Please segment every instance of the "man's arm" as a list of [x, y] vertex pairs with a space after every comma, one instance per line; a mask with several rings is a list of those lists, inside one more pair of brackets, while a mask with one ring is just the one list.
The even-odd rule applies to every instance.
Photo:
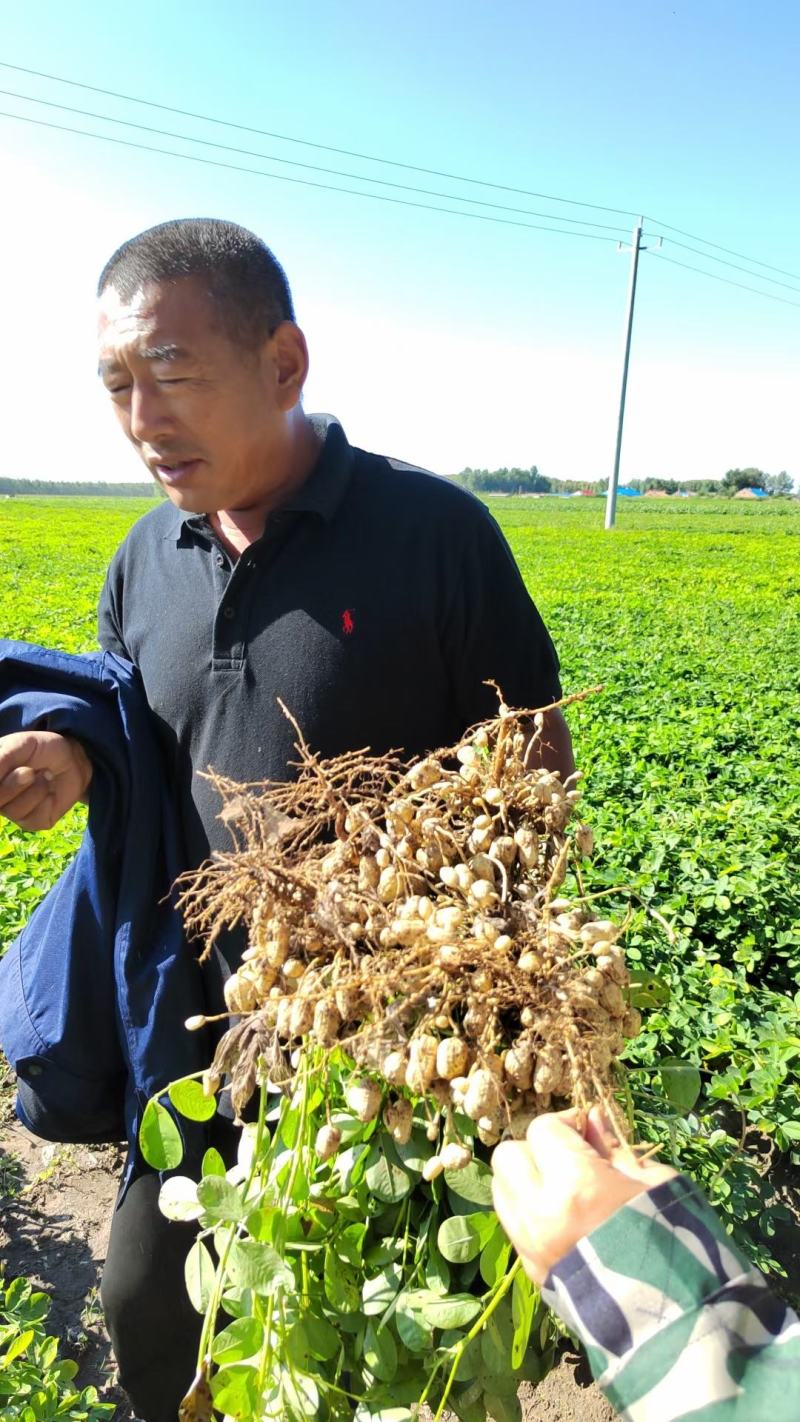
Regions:
[[98, 605], [97, 623], [98, 627], [98, 642], [104, 651], [113, 653], [129, 661], [133, 660], [124, 642], [119, 611], [122, 582], [120, 554], [119, 549], [107, 572]]
[[[460, 512], [460, 522], [447, 538], [449, 608], [442, 629], [442, 644], [451, 676], [457, 717], [465, 727], [497, 714], [497, 686], [504, 702], [513, 709], [545, 707], [561, 699], [558, 656], [544, 623], [527, 590], [505, 538], [487, 511], [470, 500]], [[541, 764], [567, 775], [574, 769], [569, 734], [561, 710], [547, 712], [543, 733], [532, 748], [530, 765]]]
[[575, 765], [570, 732], [565, 717], [559, 707], [544, 713], [544, 723], [540, 736], [531, 742], [527, 758], [528, 769], [536, 769], [540, 767], [556, 772], [560, 775], [562, 782], [574, 773]]

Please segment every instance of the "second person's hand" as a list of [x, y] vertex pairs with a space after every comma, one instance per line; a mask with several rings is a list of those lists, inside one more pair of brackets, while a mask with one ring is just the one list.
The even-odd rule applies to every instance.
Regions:
[[578, 1130], [576, 1110], [541, 1115], [530, 1124], [525, 1141], [500, 1143], [492, 1156], [495, 1209], [529, 1276], [541, 1286], [553, 1266], [583, 1238], [632, 1198], [676, 1176], [675, 1170], [654, 1161], [640, 1162], [627, 1146], [620, 1144], [599, 1108], [591, 1109], [583, 1136]]

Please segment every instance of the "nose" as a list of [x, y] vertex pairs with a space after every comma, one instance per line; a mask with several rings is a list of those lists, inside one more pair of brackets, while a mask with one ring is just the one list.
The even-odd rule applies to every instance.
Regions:
[[172, 422], [164, 392], [160, 391], [157, 385], [135, 383], [132, 389], [129, 410], [129, 431], [131, 439], [138, 444], [157, 444], [160, 438], [172, 430]]

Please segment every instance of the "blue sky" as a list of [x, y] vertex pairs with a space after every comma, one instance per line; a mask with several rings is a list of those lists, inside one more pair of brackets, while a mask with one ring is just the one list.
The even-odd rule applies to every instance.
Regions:
[[[493, 214], [533, 224], [568, 215], [617, 227], [597, 241], [427, 212], [142, 152], [0, 118], [7, 205], [0, 250], [7, 276], [5, 345], [0, 377], [18, 419], [5, 440], [4, 473], [130, 478], [136, 474], [95, 388], [92, 348], [92, 284], [111, 250], [133, 232], [169, 217], [202, 213], [240, 220], [263, 235], [287, 268], [313, 356], [307, 407], [337, 412], [354, 441], [450, 472], [465, 465], [531, 464], [565, 478], [606, 474], [613, 451], [627, 263], [614, 241], [629, 234], [633, 219], [427, 176], [182, 118], [0, 67], [0, 88], [270, 155], [273, 160], [218, 152], [0, 95], [0, 109], [267, 171], [368, 190], [366, 182], [277, 165], [280, 157], [552, 215]], [[147, 0], [115, 12], [97, 3], [30, 3], [4, 15], [5, 61], [266, 130], [429, 168], [653, 216], [648, 232], [674, 238], [664, 223], [800, 274], [797, 64], [800, 12], [793, 2], [647, 0], [559, 5], [533, 3], [309, 3], [293, 7], [234, 0]], [[796, 413], [800, 363], [800, 281], [731, 257], [746, 273], [665, 242], [663, 254], [799, 304], [782, 305], [644, 255], [641, 264], [622, 474], [714, 476], [736, 463], [800, 473]], [[371, 191], [453, 208], [464, 204], [382, 187]]]

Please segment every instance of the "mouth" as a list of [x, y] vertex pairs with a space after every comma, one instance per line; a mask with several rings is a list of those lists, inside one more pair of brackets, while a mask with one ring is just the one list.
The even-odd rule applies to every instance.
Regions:
[[160, 482], [165, 484], [174, 485], [185, 482], [192, 477], [202, 461], [198, 459], [157, 461], [150, 464], [151, 471]]

